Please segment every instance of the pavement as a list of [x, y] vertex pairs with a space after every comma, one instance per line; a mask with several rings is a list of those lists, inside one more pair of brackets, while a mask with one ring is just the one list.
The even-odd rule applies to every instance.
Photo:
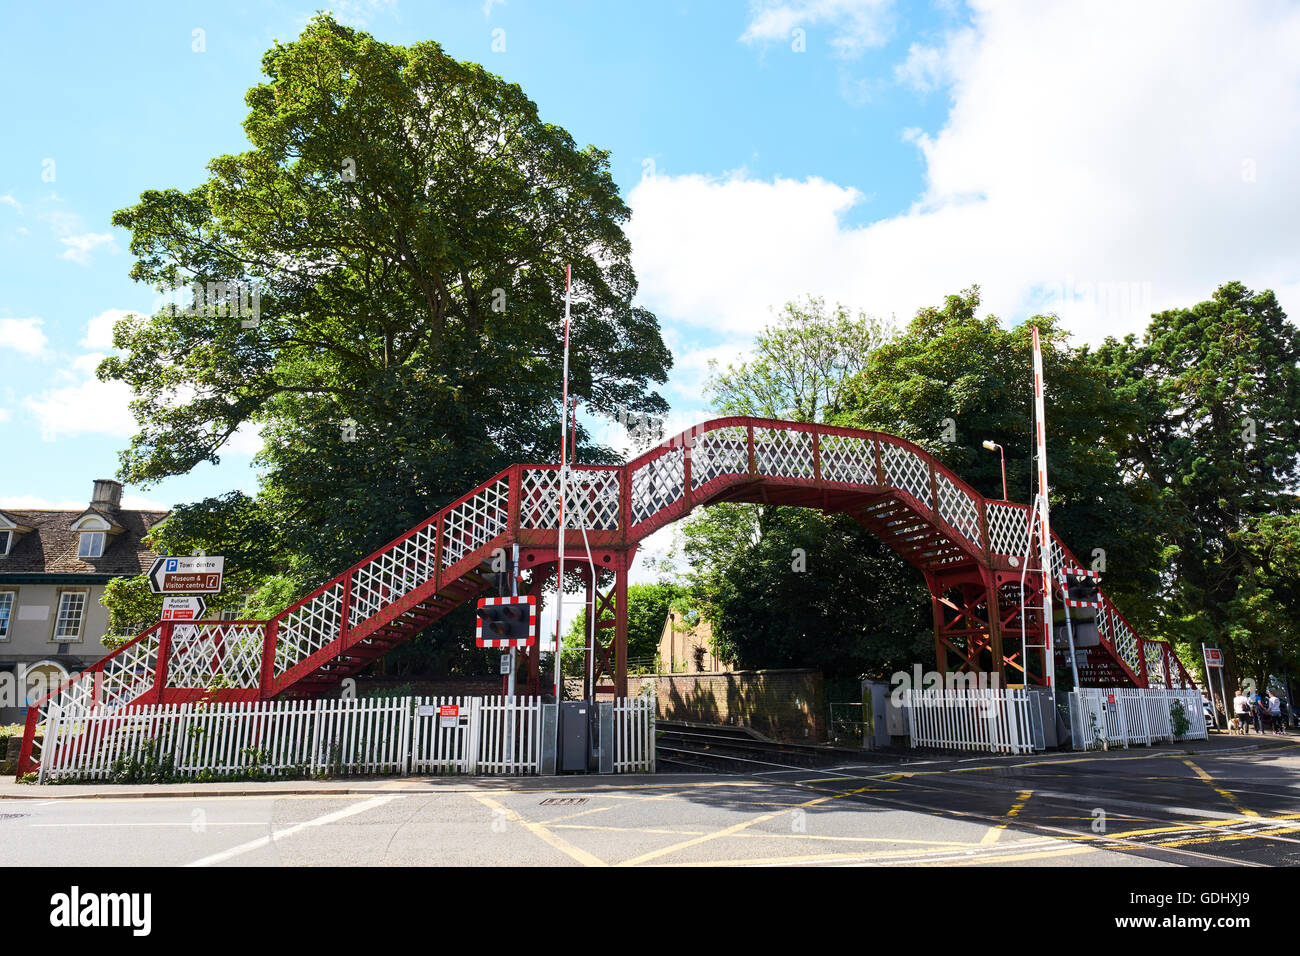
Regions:
[[719, 773], [508, 778], [424, 777], [137, 786], [0, 784], [0, 866], [467, 865], [700, 866], [812, 865], [943, 866], [1252, 866], [1300, 864], [1300, 738], [1215, 736], [1211, 741], [1087, 754], [1051, 753], [1028, 757], [875, 755], [829, 768], [777, 768], [750, 774]]

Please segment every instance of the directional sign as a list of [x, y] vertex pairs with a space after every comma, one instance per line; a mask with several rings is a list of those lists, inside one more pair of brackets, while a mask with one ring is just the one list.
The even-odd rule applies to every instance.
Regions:
[[204, 556], [178, 557], [160, 557], [155, 560], [148, 574], [152, 594], [214, 594], [221, 592], [224, 567], [224, 558], [220, 556]]
[[164, 596], [161, 621], [189, 621], [201, 619], [207, 607], [206, 602], [201, 596]]

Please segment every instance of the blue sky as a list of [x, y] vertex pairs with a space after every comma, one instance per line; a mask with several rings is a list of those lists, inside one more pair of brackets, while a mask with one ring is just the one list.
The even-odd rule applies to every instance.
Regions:
[[[988, 306], [1007, 322], [1055, 306], [1082, 340], [1140, 329], [1152, 309], [1195, 302], [1228, 278], [1273, 288], [1299, 310], [1296, 155], [1300, 155], [1300, 10], [1284, 3], [1143, 4], [946, 2], [906, 4], [880, 0], [790, 0], [608, 3], [513, 0], [350, 2], [332, 7], [339, 18], [394, 44], [431, 39], [521, 85], [547, 119], [612, 152], [614, 175], [634, 211], [629, 226], [644, 304], [658, 312], [678, 364], [666, 393], [682, 426], [701, 416], [706, 361], [738, 357], [781, 302], [807, 292], [898, 320], [975, 281], [983, 285]], [[282, 2], [63, 4], [58, 15], [41, 5], [6, 3], [0, 165], [0, 437], [9, 454], [0, 475], [0, 506], [74, 506], [87, 500], [92, 478], [110, 476], [133, 429], [122, 389], [92, 378], [114, 316], [147, 308], [156, 294], [129, 281], [128, 236], [108, 220], [146, 189], [195, 186], [211, 157], [243, 148], [243, 93], [260, 79], [259, 58], [275, 39], [294, 38], [316, 7]], [[241, 434], [220, 463], [147, 489], [127, 488], [128, 502], [167, 505], [256, 483], [249, 463], [258, 437]]]

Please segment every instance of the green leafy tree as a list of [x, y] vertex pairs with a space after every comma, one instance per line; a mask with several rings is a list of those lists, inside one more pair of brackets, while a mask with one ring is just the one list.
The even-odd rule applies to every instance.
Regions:
[[688, 524], [685, 549], [701, 614], [714, 625], [714, 652], [744, 668], [805, 666], [820, 668], [829, 678], [856, 678], [864, 675], [885, 676], [933, 651], [929, 595], [921, 575], [847, 515], [828, 515], [802, 508], [723, 504], [711, 507]]
[[1293, 513], [1282, 515], [1267, 515], [1251, 519], [1243, 529], [1232, 534], [1232, 543], [1242, 556], [1243, 568], [1236, 591], [1227, 608], [1227, 631], [1237, 652], [1238, 674], [1254, 679], [1258, 688], [1266, 687], [1270, 675], [1294, 672], [1300, 661], [1300, 515]]
[[1088, 348], [1072, 346], [1055, 316], [1038, 316], [1014, 328], [1005, 328], [995, 315], [979, 316], [980, 293], [977, 287], [947, 298], [942, 306], [923, 309], [899, 336], [872, 352], [862, 372], [848, 384], [837, 423], [884, 431], [909, 439], [927, 450], [988, 498], [1002, 498], [1000, 455], [982, 448], [987, 439], [1005, 448], [1009, 498], [1029, 504], [1033, 469], [1032, 412], [1032, 325], [1038, 325], [1043, 343], [1047, 433], [1053, 529], [1086, 566], [1103, 557], [1105, 588], [1148, 638], [1162, 624], [1149, 599], [1158, 586], [1164, 517], [1156, 489], [1124, 471], [1116, 451], [1137, 423], [1136, 411], [1110, 385]]
[[[572, 263], [574, 291], [571, 390], [593, 413], [615, 419], [622, 409], [661, 415], [668, 405], [652, 388], [665, 380], [671, 359], [653, 314], [632, 304], [637, 287], [623, 224], [630, 213], [609, 173], [609, 154], [593, 146], [578, 148], [566, 130], [543, 121], [523, 91], [476, 65], [448, 57], [436, 42], [388, 45], [319, 14], [295, 41], [277, 44], [262, 58], [266, 80], [248, 91], [245, 130], [251, 149], [211, 160], [206, 181], [192, 190], [150, 189], [112, 221], [131, 232], [132, 278], [164, 289], [200, 285], [194, 300], [119, 323], [99, 378], [129, 384], [139, 430], [122, 456], [120, 477], [144, 487], [218, 457], [236, 430], [258, 429], [264, 441], [258, 506], [273, 516], [279, 543], [263, 597], [301, 594], [514, 461], [552, 459], [559, 444], [559, 385], [565, 263]], [[223, 282], [240, 289], [257, 314], [231, 317], [211, 305]], [[579, 428], [581, 459], [592, 463], [616, 457]], [[238, 503], [227, 501], [223, 521], [239, 526]]]
[[[280, 534], [270, 514], [257, 500], [239, 491], [177, 507], [147, 534], [146, 544], [160, 555], [221, 554], [227, 559], [221, 594], [205, 596], [209, 618], [228, 610], [255, 619], [256, 593], [273, 579], [283, 551]], [[147, 575], [112, 579], [100, 601], [109, 611], [108, 634], [117, 644], [151, 626], [160, 619], [162, 596], [152, 594]]]
[[[723, 502], [692, 516], [682, 525], [690, 600], [713, 625], [715, 653], [744, 667], [815, 666], [832, 676], [853, 679], [867, 672], [888, 674], [899, 664], [912, 661], [919, 634], [928, 642], [929, 600], [920, 576], [852, 519], [803, 509]], [[714, 371], [709, 388], [719, 412], [821, 422], [843, 412], [847, 390], [891, 332], [888, 325], [863, 313], [852, 314], [842, 304], [828, 309], [823, 300], [812, 297], [785, 305], [772, 325], [759, 335], [749, 358]]]
[[1251, 548], [1260, 546], [1256, 536], [1269, 531], [1267, 516], [1295, 514], [1299, 470], [1296, 411], [1300, 406], [1300, 331], [1289, 321], [1271, 291], [1252, 292], [1236, 281], [1219, 287], [1211, 298], [1192, 307], [1157, 313], [1144, 336], [1107, 341], [1096, 357], [1117, 397], [1137, 413], [1137, 420], [1116, 446], [1126, 471], [1158, 490], [1171, 520], [1164, 597], [1179, 625], [1175, 636], [1196, 646], [1204, 642], [1222, 644], [1230, 677], [1239, 675], [1238, 656], [1246, 669], [1261, 667], [1267, 645], [1250, 616], [1265, 614]]
[[[104, 361], [99, 377], [129, 383], [140, 428], [122, 459], [122, 478], [144, 486], [217, 458], [224, 443], [241, 427], [262, 428], [265, 499], [295, 531], [295, 571], [306, 581], [328, 574], [515, 460], [551, 457], [559, 442], [558, 399], [565, 262], [572, 263], [575, 289], [572, 390], [593, 412], [615, 418], [621, 408], [662, 414], [667, 404], [648, 387], [665, 379], [670, 360], [654, 315], [631, 304], [637, 288], [623, 225], [629, 212], [608, 172], [608, 153], [591, 146], [580, 150], [566, 131], [543, 121], [522, 91], [474, 64], [453, 60], [433, 41], [405, 47], [385, 44], [320, 14], [294, 42], [277, 44], [262, 60], [267, 80], [249, 91], [244, 129], [253, 148], [211, 160], [207, 182], [191, 190], [151, 190], [113, 220], [132, 234], [133, 279], [167, 287], [223, 282], [248, 283], [262, 290], [256, 324], [220, 315], [161, 309], [148, 319], [120, 323], [114, 335], [119, 355]], [[607, 448], [585, 447], [584, 461], [611, 456]]]
[[841, 304], [828, 309], [823, 298], [808, 296], [802, 300], [786, 303], [776, 318], [757, 339], [751, 357], [721, 369], [716, 362], [711, 362], [709, 387], [715, 407], [722, 413], [811, 422], [825, 421], [840, 413], [846, 384], [862, 371], [872, 350], [891, 336], [889, 324], [861, 312], [853, 314]]

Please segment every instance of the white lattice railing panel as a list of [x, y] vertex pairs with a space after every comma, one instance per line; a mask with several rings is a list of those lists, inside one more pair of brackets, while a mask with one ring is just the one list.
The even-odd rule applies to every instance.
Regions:
[[[585, 528], [589, 530], [615, 531], [619, 528], [620, 478], [618, 469], [599, 470], [583, 469], [571, 471], [566, 491], [565, 528], [570, 529]], [[558, 529], [560, 482], [558, 469], [524, 469], [521, 491], [520, 527], [527, 529]]]
[[436, 576], [436, 522], [428, 522], [408, 537], [394, 544], [353, 572], [351, 579], [351, 603], [349, 626], [356, 626], [376, 614], [393, 601], [403, 596]]
[[632, 522], [638, 524], [682, 498], [684, 490], [684, 475], [685, 449], [678, 447], [670, 450], [658, 457], [650, 460], [632, 472], [631, 504]]
[[443, 521], [442, 566], [447, 569], [503, 532], [508, 528], [509, 485], [507, 477], [502, 477], [463, 502], [446, 512]]
[[697, 437], [691, 452], [693, 487], [697, 488], [723, 475], [748, 473], [747, 432], [745, 426], [728, 426], [704, 432]]
[[1021, 557], [1025, 554], [1028, 546], [1028, 528], [1029, 512], [1027, 508], [991, 501], [986, 501], [986, 510], [990, 551], [996, 555]]
[[1098, 622], [1101, 634], [1121, 657], [1134, 674], [1141, 675], [1141, 664], [1137, 635], [1126, 625], [1109, 599], [1104, 599]]
[[174, 627], [167, 669], [167, 688], [258, 688], [265, 627], [260, 623], [178, 624]]
[[1147, 669], [1147, 679], [1149, 687], [1166, 687], [1166, 677], [1162, 649], [1157, 645], [1149, 645], [1146, 657]]
[[156, 629], [105, 661], [102, 671], [87, 670], [68, 686], [51, 694], [39, 707], [40, 720], [44, 721], [52, 704], [66, 713], [84, 713], [96, 707], [118, 708], [134, 701], [153, 688], [157, 666], [160, 635]]
[[812, 444], [812, 434], [807, 432], [776, 429], [754, 428], [754, 447], [756, 468], [759, 474], [770, 477], [814, 479], [814, 460]]
[[[93, 703], [115, 708], [122, 706], [137, 699], [153, 687], [158, 656], [160, 633], [154, 632], [133, 645], [129, 645], [117, 655], [105, 662], [104, 670], [96, 681]], [[94, 674], [87, 674], [79, 683], [96, 678]]]
[[977, 502], [940, 471], [936, 476], [939, 501], [939, 511], [941, 518], [958, 531], [972, 544], [980, 546], [979, 512]]
[[1052, 582], [1058, 582], [1060, 575], [1066, 565], [1065, 552], [1063, 547], [1055, 533], [1053, 532], [1051, 546]]
[[336, 582], [306, 603], [280, 616], [276, 635], [275, 674], [279, 675], [322, 649], [341, 636], [343, 583]]
[[905, 491], [926, 507], [932, 508], [928, 467], [925, 461], [907, 448], [883, 442], [881, 448], [882, 464], [887, 482]]
[[823, 480], [875, 486], [878, 480], [872, 443], [869, 439], [832, 434], [820, 436], [821, 475]]

